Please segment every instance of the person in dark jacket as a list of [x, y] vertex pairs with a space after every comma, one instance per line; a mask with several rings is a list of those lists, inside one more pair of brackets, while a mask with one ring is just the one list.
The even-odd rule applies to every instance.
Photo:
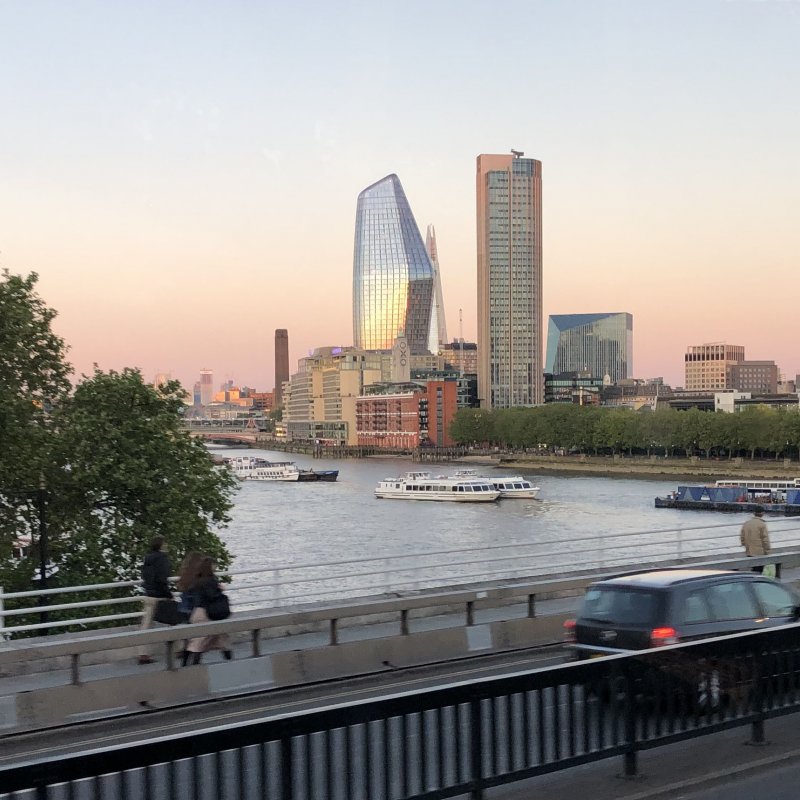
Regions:
[[[204, 623], [210, 621], [207, 611], [207, 606], [223, 593], [225, 587], [220, 583], [214, 572], [214, 561], [209, 557], [203, 557], [198, 565], [195, 583], [190, 591], [194, 596], [193, 601], [194, 607], [189, 618], [190, 623]], [[231, 660], [233, 656], [229, 636], [224, 633], [210, 636], [196, 637], [189, 640], [182, 658], [182, 665], [186, 666], [190, 659], [193, 665], [199, 664], [202, 658], [202, 654], [210, 650], [221, 650], [225, 660]]]
[[[145, 596], [143, 598], [143, 615], [141, 625], [141, 631], [152, 627], [154, 613], [159, 600], [173, 597], [168, 584], [171, 573], [171, 565], [165, 550], [165, 539], [161, 536], [156, 536], [152, 541], [150, 549], [144, 559], [141, 572]], [[154, 659], [146, 646], [139, 649], [138, 663], [143, 664], [152, 663]]]

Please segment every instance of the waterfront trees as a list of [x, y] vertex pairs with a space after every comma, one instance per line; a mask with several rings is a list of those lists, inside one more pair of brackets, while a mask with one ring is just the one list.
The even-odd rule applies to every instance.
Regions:
[[195, 549], [212, 557], [222, 570], [230, 564], [230, 554], [214, 531], [227, 523], [234, 480], [228, 471], [215, 469], [201, 441], [191, 438], [181, 427], [184, 392], [175, 380], [158, 388], [145, 384], [138, 369], [104, 372], [96, 368], [53, 413], [57, 433], [49, 478], [60, 535], [55, 545], [64, 583], [79, 584], [89, 563], [93, 582], [137, 578], [139, 566], [153, 536], [162, 534], [177, 557]]
[[[153, 535], [165, 534], [176, 560], [192, 548], [213, 556], [222, 570], [230, 564], [230, 555], [217, 533], [227, 520], [234, 480], [228, 473], [215, 468], [202, 445], [181, 429], [183, 391], [175, 381], [158, 390], [145, 384], [140, 373], [134, 369], [83, 376], [72, 391], [66, 343], [51, 330], [56, 313], [38, 296], [36, 273], [21, 278], [6, 271], [0, 274], [0, 583], [6, 590], [29, 589], [39, 560], [41, 523], [45, 512], [49, 544], [47, 556], [58, 569], [57, 582], [77, 584], [138, 576], [139, 562]], [[29, 558], [14, 558], [15, 543], [28, 544]]]
[[559, 404], [552, 404], [533, 408], [501, 409], [492, 411], [471, 409], [459, 411], [451, 427], [451, 434], [458, 443], [478, 443], [490, 441], [505, 447], [614, 454], [623, 451], [672, 456], [677, 452], [689, 456], [699, 452], [707, 457], [748, 455], [754, 459], [757, 454], [797, 458], [800, 453], [800, 409], [753, 406], [736, 413], [704, 412], [694, 408], [687, 411], [660, 408], [656, 411]]

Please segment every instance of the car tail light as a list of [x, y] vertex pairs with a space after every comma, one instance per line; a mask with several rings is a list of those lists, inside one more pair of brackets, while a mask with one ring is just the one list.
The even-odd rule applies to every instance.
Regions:
[[567, 619], [563, 624], [564, 633], [564, 637], [566, 641], [572, 643], [576, 642], [576, 621], [572, 619]]
[[674, 628], [670, 627], [660, 627], [652, 630], [650, 638], [651, 647], [655, 647], [674, 644], [678, 643], [679, 639]]

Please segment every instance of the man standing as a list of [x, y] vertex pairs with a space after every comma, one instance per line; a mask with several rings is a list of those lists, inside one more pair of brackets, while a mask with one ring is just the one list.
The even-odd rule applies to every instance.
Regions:
[[[156, 536], [152, 541], [150, 549], [145, 556], [141, 572], [145, 595], [143, 599], [143, 615], [141, 625], [141, 630], [148, 629], [152, 625], [154, 613], [159, 600], [172, 597], [168, 582], [171, 572], [171, 565], [168, 557], [164, 551], [164, 537]], [[138, 660], [139, 664], [147, 664], [152, 663], [153, 659], [147, 647], [141, 647], [139, 653]]]
[[[749, 557], [768, 555], [771, 551], [767, 527], [762, 518], [764, 513], [762, 509], [758, 508], [754, 512], [754, 517], [743, 524], [740, 534], [740, 539], [741, 543], [745, 548], [746, 555]], [[752, 568], [752, 572], [763, 573], [763, 564]]]

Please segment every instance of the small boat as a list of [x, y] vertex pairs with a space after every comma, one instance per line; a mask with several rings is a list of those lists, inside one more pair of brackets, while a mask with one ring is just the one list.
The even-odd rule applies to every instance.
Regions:
[[375, 497], [383, 499], [398, 499], [461, 502], [493, 502], [499, 498], [500, 492], [494, 488], [488, 479], [481, 479], [441, 476], [434, 477], [429, 472], [408, 472], [405, 476], [381, 480], [375, 490]]
[[325, 482], [335, 482], [338, 477], [338, 470], [324, 470], [304, 469], [300, 471], [299, 481], [304, 482], [316, 482], [320, 481]]
[[460, 477], [490, 481], [495, 489], [499, 491], [501, 499], [515, 498], [522, 499], [532, 499], [537, 498], [540, 488], [535, 486], [528, 480], [521, 476], [505, 476], [493, 477], [479, 476], [476, 470], [472, 469], [463, 469], [456, 472], [456, 477]]

